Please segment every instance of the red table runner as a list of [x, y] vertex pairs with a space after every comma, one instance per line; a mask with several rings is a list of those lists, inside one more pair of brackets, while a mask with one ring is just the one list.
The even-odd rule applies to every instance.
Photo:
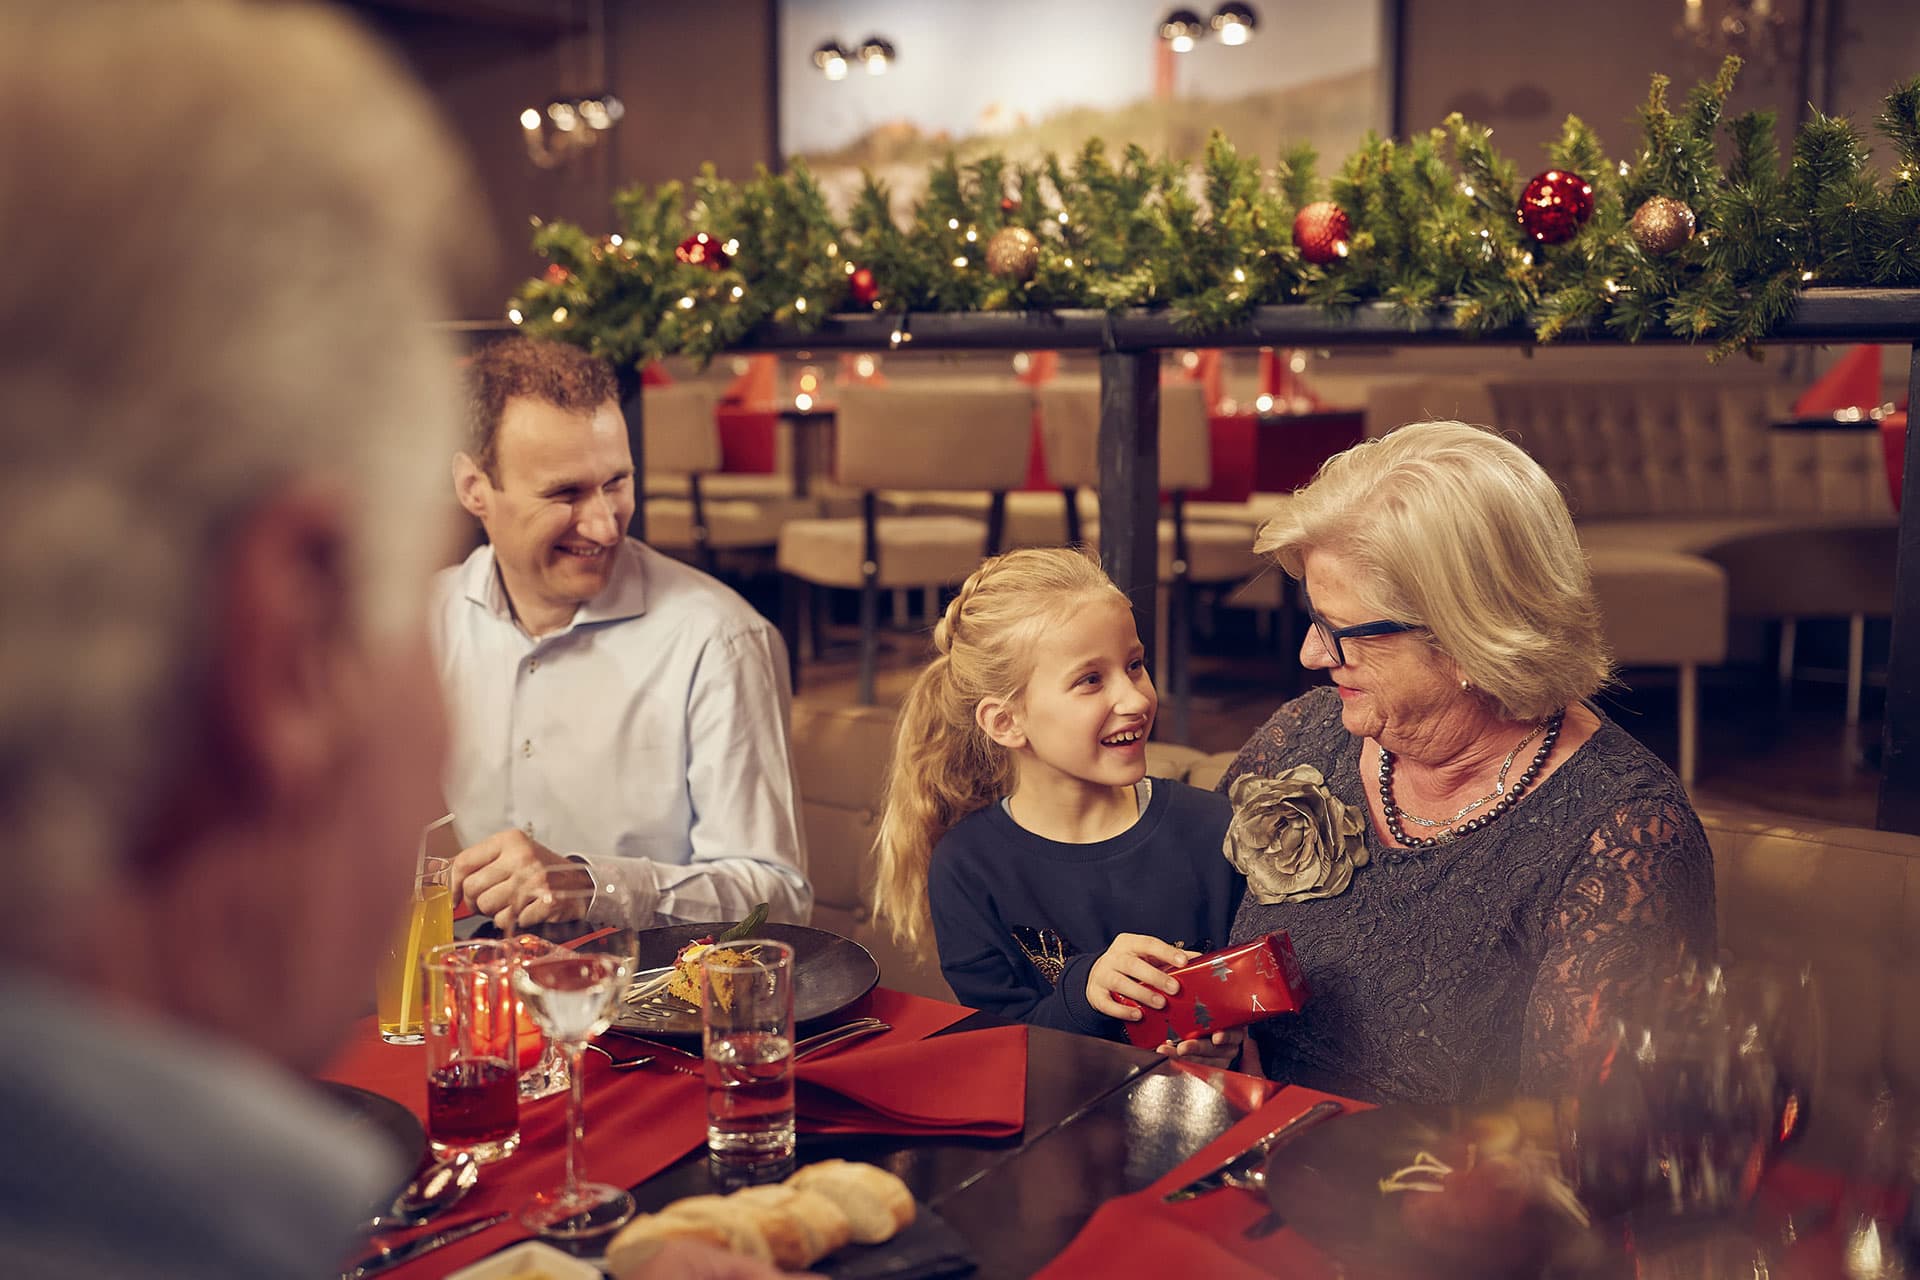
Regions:
[[1230, 1188], [1177, 1204], [1164, 1204], [1162, 1196], [1215, 1168], [1269, 1132], [1330, 1095], [1299, 1087], [1288, 1087], [1144, 1191], [1112, 1200], [1099, 1209], [1064, 1251], [1036, 1275], [1047, 1280], [1067, 1280], [1096, 1275], [1192, 1275], [1217, 1280], [1258, 1280], [1282, 1274], [1293, 1280], [1330, 1280], [1338, 1273], [1323, 1255], [1296, 1233], [1285, 1229], [1259, 1240], [1245, 1240], [1243, 1232], [1261, 1220], [1268, 1209], [1263, 1198]]
[[[588, 1054], [585, 1073], [586, 1119], [585, 1173], [590, 1178], [623, 1186], [635, 1185], [671, 1165], [706, 1141], [706, 1119], [701, 1080], [694, 1076], [653, 1068], [615, 1073], [600, 1054]], [[521, 1106], [521, 1148], [508, 1160], [487, 1166], [478, 1185], [447, 1222], [503, 1211], [518, 1211], [536, 1191], [559, 1184], [563, 1176], [566, 1102], [562, 1094]], [[425, 1122], [425, 1064], [423, 1047], [387, 1045], [379, 1039], [374, 1018], [357, 1027], [347, 1048], [319, 1076], [399, 1100]], [[912, 1044], [970, 1015], [970, 1009], [878, 987], [844, 1012], [845, 1017], [875, 1016], [891, 1024], [892, 1030], [844, 1053]], [[388, 1273], [397, 1280], [443, 1275], [530, 1234], [512, 1218], [504, 1223]]]

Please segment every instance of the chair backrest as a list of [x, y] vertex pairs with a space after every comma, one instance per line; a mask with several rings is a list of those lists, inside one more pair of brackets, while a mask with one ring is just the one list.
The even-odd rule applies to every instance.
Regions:
[[719, 392], [713, 387], [694, 382], [644, 388], [644, 473], [651, 475], [685, 476], [719, 471], [722, 465], [721, 437], [716, 414]]
[[1020, 385], [908, 386], [846, 386], [839, 389], [835, 428], [836, 479], [843, 485], [860, 490], [907, 489], [1004, 492], [1019, 488], [1026, 479], [1032, 427], [1032, 393]]
[[[1100, 391], [1097, 381], [1059, 379], [1038, 390], [1049, 478], [1060, 487], [1099, 488]], [[1211, 484], [1211, 436], [1204, 386], [1197, 381], [1181, 380], [1160, 387], [1160, 488], [1171, 491], [1202, 490]]]

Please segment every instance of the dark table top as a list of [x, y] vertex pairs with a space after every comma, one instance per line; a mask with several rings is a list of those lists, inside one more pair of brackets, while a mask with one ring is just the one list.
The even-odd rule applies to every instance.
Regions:
[[[842, 1158], [882, 1165], [903, 1179], [915, 1196], [964, 1236], [978, 1266], [977, 1276], [995, 1279], [1029, 1276], [1059, 1253], [1103, 1202], [1149, 1185], [1229, 1127], [1241, 1116], [1222, 1095], [1191, 1075], [1169, 1069], [1164, 1058], [1126, 1045], [1034, 1026], [1030, 1031], [1025, 1129], [1006, 1139], [800, 1135], [796, 1163]], [[654, 1211], [679, 1198], [724, 1190], [709, 1172], [704, 1149], [699, 1149], [632, 1190], [640, 1211]], [[1003, 1024], [994, 1016], [977, 1012], [940, 1035]]]

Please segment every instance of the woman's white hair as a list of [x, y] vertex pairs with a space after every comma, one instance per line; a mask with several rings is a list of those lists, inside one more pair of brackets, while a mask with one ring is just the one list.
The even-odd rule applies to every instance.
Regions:
[[1421, 625], [1467, 680], [1511, 720], [1537, 719], [1592, 695], [1610, 680], [1611, 666], [1589, 568], [1563, 496], [1539, 464], [1512, 442], [1490, 431], [1455, 421], [1414, 423], [1338, 455], [1261, 530], [1254, 549], [1272, 555], [1291, 576], [1302, 577], [1305, 554], [1315, 548], [1337, 553], [1357, 565], [1360, 579], [1348, 585], [1376, 616]]
[[417, 618], [424, 575], [447, 544], [427, 526], [458, 431], [454, 353], [428, 323], [448, 314], [467, 175], [423, 97], [378, 47], [337, 14], [295, 5], [24, 0], [0, 12], [0, 241], [14, 248], [0, 282], [0, 825], [7, 831], [9, 890], [59, 891], [111, 873], [167, 779], [172, 732], [187, 732], [203, 705], [206, 617], [227, 536], [251, 509], [295, 478], [336, 479], [359, 505], [352, 577], [368, 632], [389, 638]]

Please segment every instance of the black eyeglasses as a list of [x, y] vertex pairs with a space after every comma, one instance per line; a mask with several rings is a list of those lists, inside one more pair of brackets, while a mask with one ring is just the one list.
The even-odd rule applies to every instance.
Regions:
[[1415, 624], [1389, 620], [1377, 620], [1336, 628], [1314, 610], [1310, 600], [1303, 591], [1302, 597], [1306, 612], [1324, 648], [1333, 658], [1335, 667], [1346, 665], [1342, 644], [1343, 640], [1378, 637], [1423, 629]]

